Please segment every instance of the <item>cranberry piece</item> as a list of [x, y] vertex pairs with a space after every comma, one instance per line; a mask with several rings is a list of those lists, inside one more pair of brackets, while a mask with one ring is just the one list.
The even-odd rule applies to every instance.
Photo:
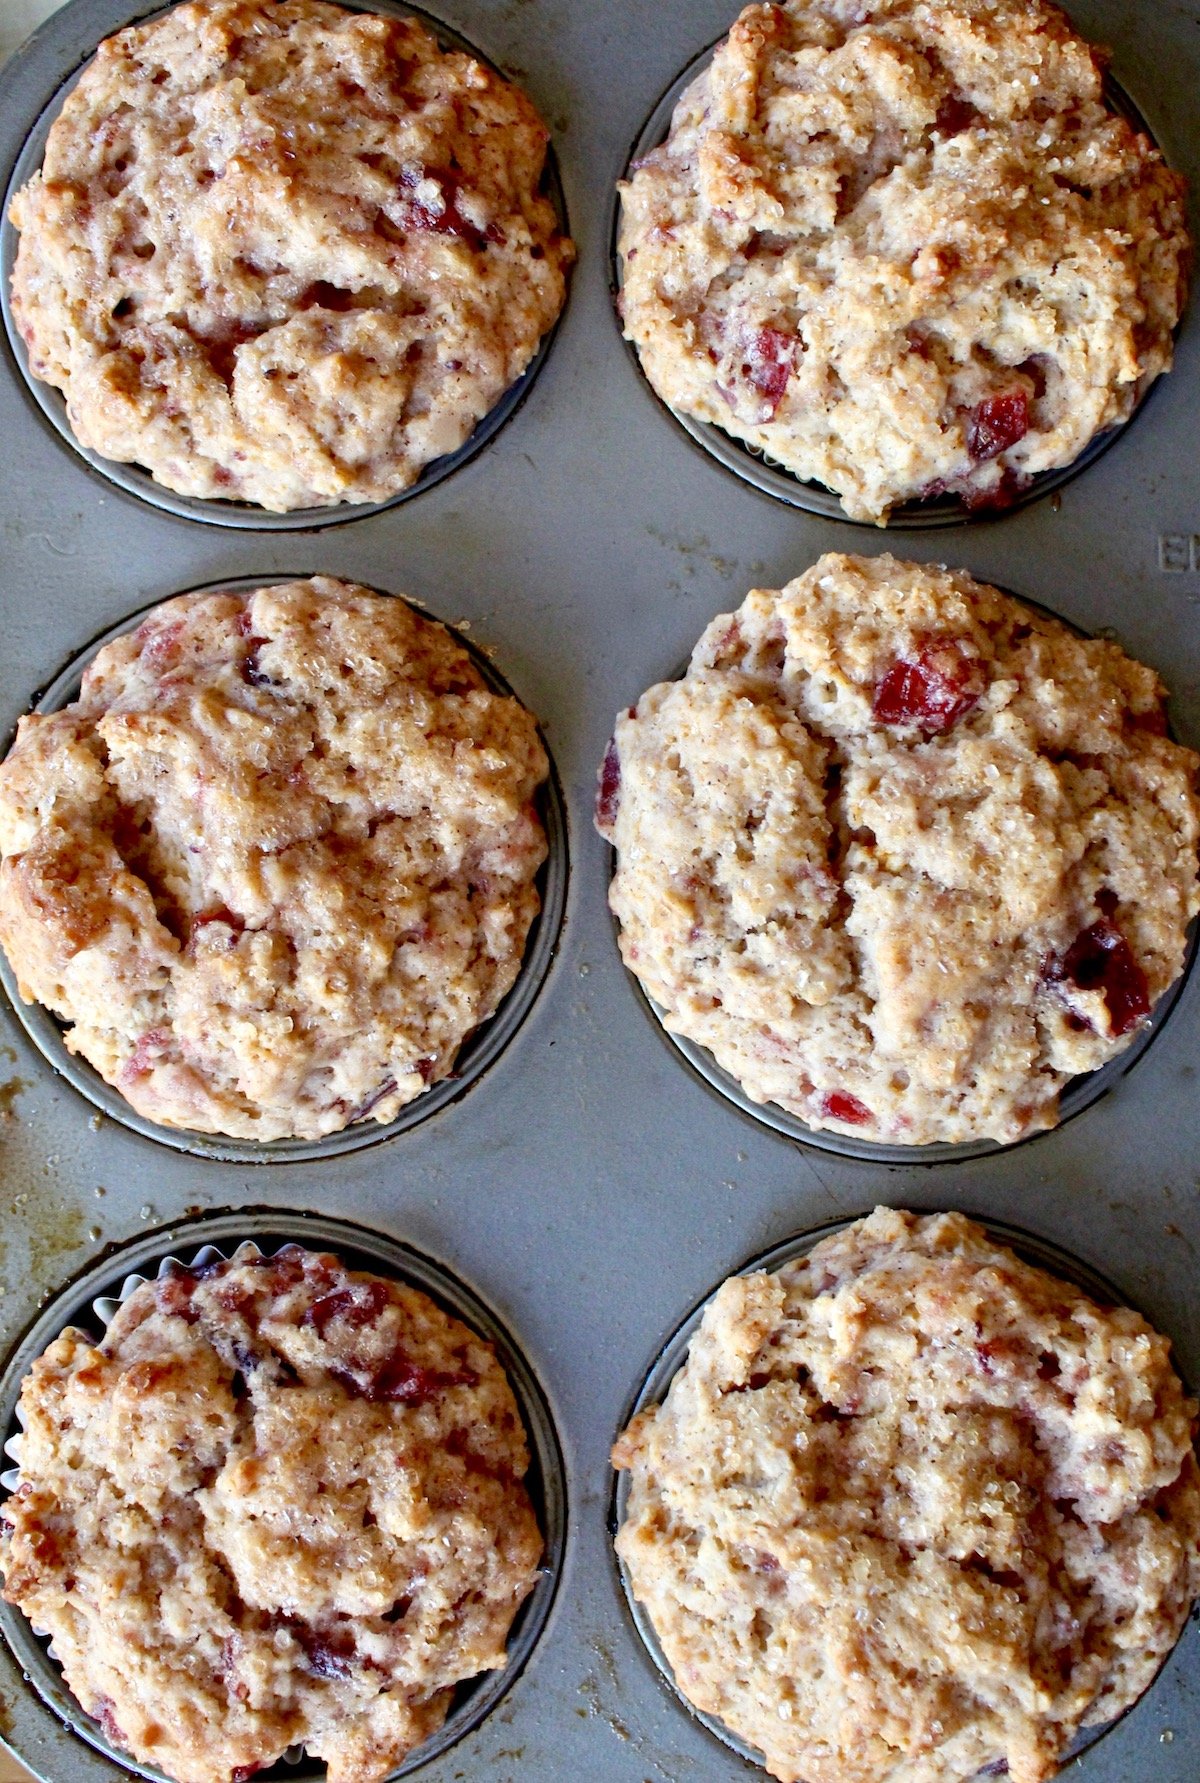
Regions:
[[[424, 1057], [417, 1061], [416, 1068], [423, 1081], [428, 1084], [432, 1081], [438, 1060], [434, 1057]], [[429, 939], [426, 935], [421, 939]]]
[[188, 938], [190, 942], [195, 940], [201, 930], [215, 924], [220, 924], [239, 934], [243, 932], [245, 927], [244, 921], [226, 906], [222, 905], [198, 914], [191, 919]]
[[848, 1092], [834, 1091], [825, 1094], [820, 1101], [820, 1114], [824, 1117], [834, 1119], [847, 1124], [862, 1125], [869, 1123], [872, 1119], [871, 1111], [859, 1100]]
[[126, 1737], [113, 1715], [114, 1705], [110, 1698], [101, 1697], [94, 1706], [92, 1713], [106, 1739], [113, 1745], [123, 1747], [127, 1745]]
[[283, 684], [260, 667], [258, 647], [252, 649], [242, 663], [242, 675], [247, 684], [258, 689], [277, 688]]
[[190, 1271], [178, 1270], [158, 1279], [155, 1286], [155, 1299], [157, 1309], [164, 1314], [182, 1317], [188, 1324], [195, 1324], [200, 1316], [191, 1303], [197, 1285], [196, 1278]]
[[461, 1385], [475, 1385], [478, 1378], [473, 1370], [438, 1371], [413, 1362], [398, 1348], [380, 1367], [370, 1370], [364, 1367], [354, 1374], [347, 1370], [332, 1369], [331, 1374], [355, 1397], [364, 1398], [374, 1403], [386, 1402], [418, 1405], [427, 1402], [449, 1388]]
[[998, 483], [986, 488], [975, 488], [969, 481], [955, 487], [954, 491], [969, 512], [990, 511], [1003, 511], [1013, 506], [1019, 496], [1029, 485], [1033, 479], [1006, 466]]
[[1068, 950], [1055, 974], [1083, 991], [1100, 990], [1107, 1009], [1111, 1037], [1119, 1037], [1131, 1031], [1149, 1014], [1150, 1004], [1147, 978], [1123, 934], [1110, 920], [1103, 918], [1081, 933]]
[[397, 1088], [395, 1078], [389, 1077], [347, 1116], [348, 1123], [351, 1124], [364, 1118], [384, 1099]]
[[146, 1075], [150, 1072], [164, 1050], [170, 1043], [171, 1036], [168, 1030], [163, 1028], [154, 1028], [141, 1035], [136, 1043], [132, 1053], [121, 1070], [120, 1075], [123, 1081]]
[[621, 779], [621, 767], [615, 737], [608, 742], [601, 770], [595, 809], [595, 823], [603, 834], [610, 835], [617, 817]]
[[920, 647], [915, 658], [899, 658], [876, 686], [873, 703], [873, 715], [880, 723], [897, 725], [916, 723], [929, 735], [947, 731], [977, 704], [985, 687], [981, 665], [959, 640], [935, 638]]
[[265, 1768], [262, 1763], [251, 1763], [249, 1764], [235, 1767], [231, 1773], [231, 1783], [247, 1783]]
[[180, 620], [161, 626], [149, 621], [144, 622], [136, 634], [136, 640], [140, 646], [143, 656], [157, 669], [163, 669], [176, 660], [179, 654], [179, 645], [186, 625]]
[[240, 636], [252, 639], [255, 644], [266, 641], [255, 635], [253, 628], [253, 617], [250, 607], [246, 605], [238, 615], [236, 622], [236, 629]]
[[327, 1637], [315, 1634], [307, 1630], [296, 1629], [296, 1633], [311, 1668], [316, 1675], [327, 1680], [344, 1680], [351, 1675], [354, 1647], [352, 1639], [347, 1635], [333, 1634]]
[[399, 224], [402, 230], [446, 234], [461, 240], [474, 252], [482, 251], [488, 242], [503, 244], [505, 240], [504, 232], [494, 221], [481, 230], [463, 214], [458, 205], [459, 182], [452, 174], [438, 170], [418, 171], [406, 168], [401, 175], [401, 184], [411, 190], [426, 178], [434, 178], [441, 188], [444, 202], [441, 212], [433, 210], [416, 198], [405, 199], [399, 208]]
[[976, 107], [960, 95], [952, 92], [942, 100], [935, 118], [934, 129], [940, 135], [949, 137], [962, 133], [980, 120], [980, 114]]
[[773, 418], [785, 391], [794, 366], [796, 339], [777, 328], [767, 326], [748, 332], [741, 369], [743, 375], [763, 399], [768, 408], [768, 418]]
[[985, 398], [972, 410], [968, 430], [968, 451], [977, 463], [990, 460], [1020, 441], [1029, 430], [1029, 408], [1027, 394], [1022, 387]]
[[313, 1326], [321, 1337], [325, 1336], [328, 1325], [339, 1317], [351, 1330], [374, 1324], [391, 1300], [388, 1291], [382, 1281], [354, 1282], [347, 1287], [316, 1300], [305, 1312], [302, 1323]]

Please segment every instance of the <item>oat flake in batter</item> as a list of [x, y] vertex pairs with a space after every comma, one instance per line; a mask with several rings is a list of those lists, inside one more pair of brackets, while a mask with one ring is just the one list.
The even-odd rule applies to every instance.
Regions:
[[1164, 693], [1156, 675], [1107, 640], [1087, 639], [958, 570], [830, 554], [780, 591], [758, 590], [705, 630], [682, 680], [653, 687], [620, 719], [602, 771], [596, 819], [618, 856], [610, 893], [624, 959], [676, 1032], [704, 1045], [756, 1102], [775, 1102], [814, 1126], [899, 1145], [1015, 1138], [1055, 1123], [1063, 1083], [1116, 1057], [1183, 969], [1188, 924], [1199, 908], [1197, 756], [1165, 736]]
[[250, 501], [272, 511], [384, 500], [411, 485], [429, 461], [456, 450], [526, 367], [561, 309], [572, 252], [540, 187], [548, 133], [522, 92], [463, 53], [443, 51], [419, 23], [306, 0], [198, 0], [104, 41], [50, 130], [43, 166], [10, 206], [21, 239], [13, 279], [13, 309], [35, 375], [62, 390], [76, 439], [106, 458], [139, 463], [166, 487], [186, 496]]
[[24, 718], [0, 778], [0, 938], [25, 999], [46, 1004], [68, 1024], [66, 1039], [143, 1116], [166, 1125], [251, 1139], [318, 1138], [367, 1117], [382, 1123], [452, 1070], [459, 1047], [513, 986], [539, 901], [534, 882], [547, 842], [533, 801], [549, 770], [533, 717], [513, 699], [490, 692], [469, 656], [444, 628], [419, 616], [403, 601], [322, 577], [254, 591], [179, 597], [154, 610], [138, 629], [103, 647], [85, 673], [79, 699], [60, 712]]

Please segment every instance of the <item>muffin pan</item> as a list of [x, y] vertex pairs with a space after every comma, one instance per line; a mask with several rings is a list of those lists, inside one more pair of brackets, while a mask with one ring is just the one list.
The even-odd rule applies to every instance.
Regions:
[[[1040, 601], [1089, 632], [1112, 628], [1128, 651], [1164, 675], [1180, 740], [1200, 745], [1200, 500], [1194, 470], [1195, 411], [1200, 401], [1200, 309], [1185, 316], [1174, 369], [1120, 443], [1043, 500], [957, 530], [877, 533], [768, 499], [694, 447], [652, 396], [621, 339], [608, 288], [612, 187], [658, 94], [733, 21], [731, 0], [662, 9], [642, 0], [529, 0], [497, 6], [445, 0], [439, 15], [523, 85], [553, 131], [579, 257], [558, 339], [518, 416], [476, 457], [416, 500], [297, 540], [188, 523], [95, 476], [45, 427], [14, 364], [0, 366], [0, 526], [6, 675], [0, 688], [0, 736], [86, 640], [175, 589], [317, 571], [407, 592], [486, 651], [543, 723], [562, 785], [573, 858], [561, 938], [542, 991], [497, 1061], [463, 1096], [379, 1146], [259, 1168], [182, 1152], [106, 1118], [50, 1069], [5, 1001], [0, 1008], [1, 1287], [0, 1355], [6, 1355], [47, 1298], [118, 1243], [136, 1239], [147, 1262], [191, 1241], [178, 1230], [185, 1213], [248, 1203], [346, 1217], [442, 1260], [495, 1310], [545, 1387], [563, 1447], [571, 1516], [561, 1585], [544, 1631], [502, 1703], [417, 1774], [433, 1783], [485, 1777], [497, 1783], [720, 1783], [755, 1776], [680, 1706], [630, 1625], [610, 1552], [608, 1451], [646, 1367], [689, 1308], [752, 1253], [880, 1202], [921, 1209], [949, 1207], [1024, 1229], [1099, 1271], [1173, 1341], [1183, 1375], [1200, 1377], [1198, 991], [1194, 973], [1146, 1059], [1076, 1118], [1031, 1144], [929, 1168], [915, 1157], [869, 1163], [792, 1140], [708, 1092], [646, 1018], [618, 957], [606, 904], [608, 851], [590, 825], [596, 777], [615, 710], [673, 671], [710, 619], [836, 549], [944, 560]], [[1087, 35], [1115, 46], [1114, 75], [1140, 102], [1169, 159], [1198, 184], [1200, 37], [1182, 12], [1076, 0], [1070, 12]], [[1150, 1693], [1068, 1773], [1082, 1783], [1193, 1783], [1200, 1769], [1199, 1630], [1194, 1620]], [[129, 0], [71, 0], [0, 75], [0, 187], [48, 102], [104, 36], [137, 16]], [[22, 1678], [22, 1663], [0, 1642], [0, 1736], [39, 1777], [58, 1783], [116, 1783], [129, 1772], [79, 1738]]]

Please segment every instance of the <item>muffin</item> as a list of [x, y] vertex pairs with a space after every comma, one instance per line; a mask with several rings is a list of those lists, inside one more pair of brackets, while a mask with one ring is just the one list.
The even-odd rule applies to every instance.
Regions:
[[515, 1400], [491, 1347], [417, 1291], [291, 1244], [278, 1254], [175, 1270], [135, 1289], [98, 1343], [68, 1328], [35, 1363], [21, 1390], [18, 1488], [4, 1504], [0, 1551], [5, 1596], [49, 1636], [70, 1690], [115, 1746], [183, 1783], [239, 1783], [299, 1743], [327, 1762], [331, 1783], [373, 1783], [443, 1724], [456, 1684], [504, 1664], [507, 1630], [536, 1579], [542, 1543], [523, 1479], [529, 1460]]
[[951, 491], [970, 509], [1008, 506], [1035, 473], [1070, 464], [1097, 434], [1125, 420], [1150, 382], [1171, 365], [1172, 333], [1182, 310], [1188, 249], [1182, 181], [1106, 99], [1102, 55], [1076, 35], [1062, 12], [1040, 0], [793, 0], [747, 7], [677, 106], [667, 141], [636, 164], [620, 190], [624, 328], [653, 387], [671, 408], [723, 429], [792, 473], [835, 490], [850, 518], [884, 523], [894, 505]]
[[759, 590], [707, 628], [682, 679], [654, 687], [620, 718], [602, 770], [596, 822], [617, 853], [610, 894], [625, 962], [663, 1012], [667, 1028], [706, 1047], [755, 1102], [776, 1102], [812, 1126], [895, 1144], [1011, 1140], [1055, 1123], [1061, 1086], [1122, 1052], [1184, 966], [1188, 924], [1198, 909], [1196, 755], [1167, 738], [1159, 678], [1108, 640], [1084, 638], [959, 570], [830, 554], [780, 591]]
[[1051, 1777], [1079, 1727], [1109, 1721], [1145, 1691], [1179, 1634], [1200, 1586], [1200, 1481], [1192, 1441], [1195, 1413], [1169, 1361], [1169, 1345], [1133, 1310], [1098, 1306], [1075, 1287], [1023, 1262], [957, 1213], [923, 1218], [879, 1208], [779, 1270], [732, 1277], [714, 1295], [664, 1403], [637, 1414], [613, 1450], [614, 1466], [629, 1470], [628, 1503], [616, 1547], [685, 1697], [760, 1751], [772, 1776], [796, 1783], [963, 1783], [978, 1773], [1037, 1783]]
[[417, 615], [404, 601], [322, 577], [252, 591], [181, 596], [154, 609], [138, 629], [104, 646], [85, 672], [78, 699], [61, 711], [24, 718], [0, 779], [0, 938], [24, 999], [44, 1004], [66, 1023], [66, 1041], [150, 1121], [247, 1139], [316, 1138], [368, 1118], [381, 1123], [452, 1070], [459, 1047], [513, 986], [539, 902], [534, 880], [547, 848], [534, 800], [549, 771], [533, 717], [513, 699], [490, 691], [471, 658], [443, 627]]
[[35, 376], [61, 389], [76, 439], [104, 457], [141, 464], [161, 485], [188, 497], [240, 499], [273, 511], [385, 500], [411, 485], [429, 462], [458, 448], [529, 363], [562, 307], [571, 249], [540, 186], [549, 134], [521, 91], [465, 54], [443, 50], [417, 22], [305, 0], [197, 0], [103, 41], [51, 128], [42, 168], [14, 198], [9, 216], [21, 235], [12, 284], [13, 312]]

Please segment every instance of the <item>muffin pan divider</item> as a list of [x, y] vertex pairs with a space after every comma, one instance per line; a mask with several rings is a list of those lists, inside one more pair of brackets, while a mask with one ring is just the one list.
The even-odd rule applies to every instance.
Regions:
[[[619, 960], [606, 905], [609, 851], [590, 825], [595, 778], [616, 711], [675, 670], [709, 620], [757, 586], [778, 587], [829, 549], [948, 562], [1045, 605], [1089, 632], [1106, 628], [1167, 681], [1177, 737], [1200, 746], [1200, 494], [1194, 444], [1200, 393], [1200, 307], [1185, 315], [1175, 366], [1130, 431], [1054, 496], [969, 527], [891, 534], [799, 512], [753, 490], [693, 446], [647, 391], [620, 337], [609, 293], [611, 188], [655, 99], [737, 11], [728, 0], [665, 9], [646, 0], [431, 0], [431, 8], [524, 85], [552, 129], [579, 259], [555, 344], [518, 414], [470, 463], [401, 507], [314, 533], [235, 532], [159, 512], [96, 477], [48, 430], [0, 343], [0, 598], [4, 638], [0, 736], [91, 637], [168, 592], [249, 576], [265, 584], [303, 568], [407, 594], [467, 633], [541, 720], [563, 790], [571, 863], [560, 942], [539, 997], [499, 1060], [454, 1103], [386, 1143], [346, 1155], [259, 1167], [187, 1155], [106, 1119], [48, 1066], [0, 997], [0, 1352], [14, 1349], [48, 1297], [113, 1246], [154, 1236], [158, 1255], [181, 1243], [180, 1224], [212, 1208], [259, 1206], [352, 1219], [443, 1262], [495, 1310], [544, 1385], [563, 1452], [570, 1517], [561, 1584], [543, 1638], [497, 1710], [417, 1774], [430, 1783], [721, 1783], [759, 1776], [688, 1715], [658, 1677], [630, 1625], [610, 1553], [608, 1449], [648, 1365], [689, 1310], [747, 1257], [881, 1202], [922, 1211], [947, 1207], [1032, 1232], [1105, 1276], [1172, 1340], [1184, 1378], [1200, 1379], [1200, 984], [1193, 973], [1147, 1058], [1077, 1118], [1037, 1142], [954, 1164], [866, 1163], [799, 1144], [745, 1116], [692, 1076], [643, 1007]], [[1076, 0], [1070, 13], [1086, 34], [1114, 45], [1114, 71], [1196, 190], [1200, 183], [1200, 33], [1185, 11]], [[1194, 1783], [1200, 1772], [1200, 1628], [1194, 1619], [1152, 1691], [1066, 1774], [1082, 1783]], [[0, 185], [49, 95], [103, 36], [150, 8], [119, 0], [72, 0], [0, 74]], [[75, 1736], [26, 1684], [9, 1648], [0, 1642], [0, 1738], [46, 1783], [116, 1783], [125, 1772]]]

